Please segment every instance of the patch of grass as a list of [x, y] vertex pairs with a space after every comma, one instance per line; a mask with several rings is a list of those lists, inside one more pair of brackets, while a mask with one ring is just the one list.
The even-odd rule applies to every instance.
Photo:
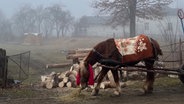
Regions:
[[11, 89], [7, 89], [1, 90], [0, 96], [6, 97], [9, 98], [25, 98], [23, 97], [29, 98], [36, 97], [38, 93], [37, 92], [30, 89], [20, 89], [15, 88]]
[[78, 102], [82, 100], [86, 99], [87, 96], [82, 93], [79, 93], [79, 89], [76, 89], [74, 90], [69, 93], [65, 95], [60, 97], [59, 100], [66, 102], [69, 102], [67, 103], [72, 102]]
[[161, 77], [160, 78], [156, 78], [154, 85], [154, 86], [161, 87], [169, 87], [167, 86], [171, 87], [178, 86], [182, 85], [182, 82], [177, 78]]
[[[154, 85], [154, 87], [171, 87], [178, 86], [182, 85], [182, 82], [177, 78], [171, 78], [164, 76], [166, 77], [163, 77], [155, 78]], [[131, 85], [130, 85], [127, 87], [134, 88], [142, 88], [142, 87], [144, 83], [144, 81], [133, 81]]]

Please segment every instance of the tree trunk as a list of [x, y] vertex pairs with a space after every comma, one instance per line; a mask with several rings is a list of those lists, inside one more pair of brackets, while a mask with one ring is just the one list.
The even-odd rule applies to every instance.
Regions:
[[64, 27], [62, 30], [62, 37], [64, 37]]
[[137, 0], [129, 0], [129, 4], [130, 14], [130, 37], [134, 37], [136, 33], [136, 27], [135, 29], [136, 23], [136, 8]]
[[59, 40], [59, 36], [60, 32], [58, 30], [57, 32], [57, 37]]

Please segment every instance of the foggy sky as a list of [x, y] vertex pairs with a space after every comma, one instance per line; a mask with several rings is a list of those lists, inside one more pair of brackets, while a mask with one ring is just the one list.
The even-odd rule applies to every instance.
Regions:
[[[64, 7], [65, 9], [70, 11], [73, 17], [74, 16], [78, 18], [84, 15], [91, 16], [91, 15], [95, 15], [94, 9], [90, 7], [90, 5], [91, 1], [94, 1], [92, 0], [0, 0], [0, 10], [2, 10], [2, 12], [6, 15], [4, 16], [10, 17], [22, 6], [26, 4], [30, 4], [31, 6], [35, 7], [39, 5], [47, 6], [58, 3], [63, 5], [66, 7]], [[175, 2], [170, 6], [177, 8], [184, 8], [184, 0], [174, 0]]]
[[64, 6], [64, 9], [69, 10], [73, 16], [77, 17], [78, 18], [84, 15], [95, 15], [93, 11], [93, 8], [90, 7], [90, 4], [92, 0], [0, 0], [0, 10], [8, 17], [12, 16], [13, 14], [14, 13], [19, 10], [19, 8], [26, 4], [26, 5], [29, 4], [33, 7], [36, 7], [40, 5], [47, 6], [49, 6], [55, 4], [60, 4]]

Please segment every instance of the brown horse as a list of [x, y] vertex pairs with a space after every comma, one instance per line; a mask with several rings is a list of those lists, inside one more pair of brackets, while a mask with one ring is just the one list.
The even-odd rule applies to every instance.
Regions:
[[[152, 70], [154, 62], [158, 59], [158, 55], [162, 55], [162, 51], [160, 48], [159, 44], [153, 39], [141, 34], [142, 35], [137, 36], [133, 38], [129, 38], [125, 40], [125, 39], [121, 41], [120, 39], [118, 40], [113, 39], [113, 38], [105, 40], [106, 41], [101, 42], [95, 46], [83, 60], [79, 65], [79, 72], [78, 74], [80, 77], [79, 83], [81, 84], [81, 90], [87, 87], [88, 86], [88, 82], [91, 72], [88, 68], [98, 62], [102, 64], [113, 66], [119, 65], [126, 66], [132, 66], [141, 61], [143, 61], [148, 70]], [[110, 69], [112, 73], [116, 84], [116, 89], [115, 94], [120, 96], [121, 92], [121, 88], [119, 83], [118, 70], [116, 69], [111, 69], [106, 67], [102, 67], [102, 69], [97, 80], [97, 84], [93, 90], [91, 95], [98, 95], [99, 90], [100, 88], [100, 84], [105, 76]], [[147, 75], [145, 83], [143, 87], [145, 94], [147, 93], [151, 93], [153, 89], [153, 85], [155, 77], [155, 74], [152, 72], [147, 72]], [[109, 61], [106, 60], [111, 60]]]

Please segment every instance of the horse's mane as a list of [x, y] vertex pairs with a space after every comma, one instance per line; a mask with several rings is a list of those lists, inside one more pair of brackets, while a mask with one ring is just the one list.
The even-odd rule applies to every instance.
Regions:
[[158, 42], [151, 38], [150, 39], [150, 40], [153, 45], [153, 46], [157, 52], [158, 55], [163, 55], [162, 49], [161, 51], [159, 44], [158, 43]]
[[[118, 56], [116, 55], [120, 55], [120, 54], [117, 49], [114, 41], [114, 38], [110, 38], [106, 40], [99, 43], [93, 47], [93, 48], [83, 60], [85, 62], [94, 64], [96, 60], [97, 61], [99, 60], [97, 59], [111, 58], [113, 59], [115, 55]], [[119, 61], [122, 59], [116, 59], [114, 60], [119, 60]]]

